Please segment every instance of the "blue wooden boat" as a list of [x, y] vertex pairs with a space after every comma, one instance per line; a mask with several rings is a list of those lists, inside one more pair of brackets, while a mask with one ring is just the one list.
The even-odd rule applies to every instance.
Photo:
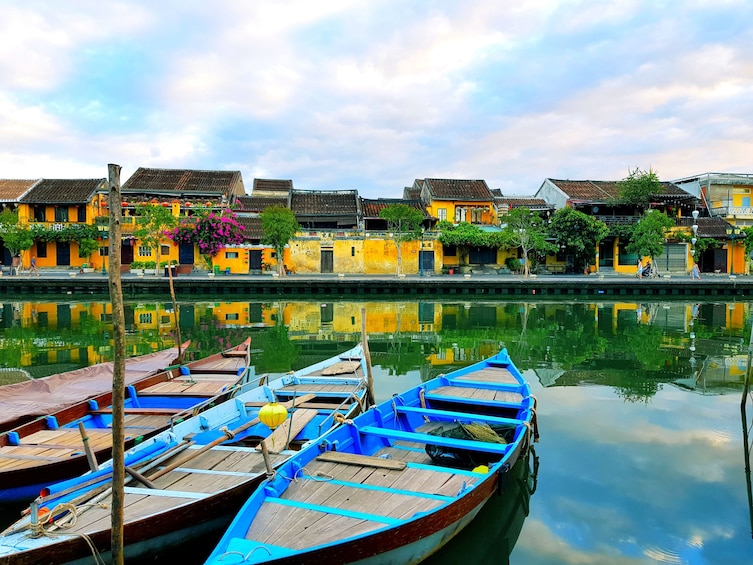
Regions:
[[[215, 543], [244, 502], [267, 475], [264, 450], [259, 449], [261, 440], [265, 441], [271, 466], [279, 465], [298, 449], [317, 439], [338, 423], [352, 418], [364, 409], [367, 395], [366, 362], [362, 347], [358, 346], [341, 354], [243, 392], [146, 440], [126, 452], [126, 465], [131, 477], [125, 488], [124, 540], [126, 560], [152, 560], [172, 557], [176, 547], [199, 536], [212, 535]], [[92, 550], [108, 561], [111, 535], [111, 465], [108, 461], [99, 470], [46, 488], [28, 510], [27, 515], [0, 535], [0, 563], [68, 563], [91, 558]], [[272, 401], [287, 406], [289, 413], [284, 423], [273, 431], [259, 420], [259, 411]]]
[[245, 563], [303, 564], [336, 563], [418, 563], [436, 551], [466, 526], [493, 496], [502, 490], [508, 472], [535, 437], [535, 401], [525, 381], [504, 350], [496, 356], [422, 384], [377, 405], [293, 456], [248, 499], [206, 562], [213, 565]]
[[[82, 474], [94, 464], [105, 461], [111, 457], [112, 443], [112, 392], [109, 391], [14, 428], [0, 435], [0, 504], [8, 505], [31, 502], [43, 486]], [[175, 422], [227, 397], [248, 378], [250, 363], [250, 337], [240, 344], [226, 350], [186, 364], [172, 367], [137, 381], [126, 387], [125, 416], [125, 442], [126, 448], [169, 427]]]

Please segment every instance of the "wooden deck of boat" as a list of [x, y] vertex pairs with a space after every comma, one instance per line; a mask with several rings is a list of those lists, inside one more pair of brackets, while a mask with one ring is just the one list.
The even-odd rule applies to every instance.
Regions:
[[[279, 497], [265, 499], [245, 534], [246, 539], [262, 544], [269, 544], [298, 550], [329, 543], [376, 530], [438, 507], [455, 499], [462, 490], [479, 480], [479, 475], [466, 471], [436, 465], [426, 453], [424, 443], [396, 439], [369, 457], [355, 456], [353, 462], [345, 462], [347, 454], [340, 454], [344, 462], [316, 460], [309, 462]], [[467, 399], [506, 404], [519, 403], [524, 398], [517, 390], [520, 381], [504, 366], [489, 366], [450, 380], [451, 384], [431, 390], [431, 398]], [[425, 434], [443, 424], [435, 421], [425, 423], [414, 431]], [[388, 461], [396, 467], [402, 462], [403, 468], [382, 468]]]
[[[257, 542], [278, 545], [294, 549], [302, 549], [375, 530], [418, 513], [428, 511], [453, 499], [464, 486], [475, 483], [475, 478], [466, 472], [438, 466], [423, 467], [431, 462], [424, 450], [424, 445], [410, 442], [396, 442], [397, 447], [387, 447], [374, 454], [375, 465], [385, 461], [381, 456], [388, 456], [391, 463], [403, 461], [408, 465], [401, 470], [316, 460], [311, 461], [279, 498], [265, 501], [246, 534], [246, 538]], [[436, 424], [430, 423], [420, 428], [422, 433], [432, 429]]]
[[[192, 459], [182, 466], [165, 474], [153, 481], [157, 489], [147, 489], [132, 481], [125, 487], [124, 510], [125, 524], [159, 513], [183, 506], [198, 498], [202, 498], [228, 489], [255, 478], [266, 472], [262, 454], [250, 448], [216, 447]], [[94, 505], [80, 504], [75, 524], [58, 532], [73, 535], [90, 534], [110, 529], [111, 519], [111, 496], [107, 496]], [[285, 456], [270, 455], [273, 464], [282, 461]]]
[[[0, 447], [0, 472], [36, 467], [43, 463], [52, 463], [69, 459], [73, 456], [82, 456], [84, 447], [81, 435], [77, 428], [60, 428], [55, 430], [40, 430], [22, 438], [20, 444], [16, 446], [9, 445]], [[170, 415], [126, 414], [124, 419], [126, 439], [164, 428], [169, 422]], [[112, 437], [110, 429], [97, 429], [87, 428], [86, 433], [91, 450], [95, 453], [112, 448]]]

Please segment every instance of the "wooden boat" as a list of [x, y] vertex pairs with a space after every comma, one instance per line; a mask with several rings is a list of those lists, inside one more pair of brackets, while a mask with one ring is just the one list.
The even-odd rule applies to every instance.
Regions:
[[[105, 362], [78, 369], [41, 378], [0, 386], [0, 433], [4, 432], [41, 416], [53, 413], [97, 395], [110, 391], [112, 387], [113, 362]], [[161, 371], [177, 363], [179, 353], [178, 346], [144, 355], [128, 358], [125, 363], [125, 383], [130, 384]], [[184, 351], [188, 342], [182, 346]]]
[[[20, 426], [0, 435], [0, 504], [29, 503], [45, 485], [82, 474], [94, 465], [93, 460], [101, 463], [111, 457], [112, 441], [112, 392], [110, 391]], [[227, 397], [246, 379], [250, 364], [250, 338], [227, 350], [187, 364], [170, 368], [142, 379], [127, 387], [124, 419], [126, 448], [167, 428], [175, 422]]]
[[[362, 348], [358, 346], [339, 355], [249, 390], [182, 422], [126, 451], [126, 467], [146, 479], [145, 485], [129, 480], [125, 488], [124, 513], [125, 556], [127, 560], [175, 557], [176, 547], [203, 536], [212, 535], [211, 548], [244, 502], [266, 476], [265, 456], [258, 443], [265, 437], [271, 465], [278, 465], [294, 452], [289, 447], [296, 448], [316, 439], [339, 422], [353, 417], [361, 411], [366, 401], [366, 364]], [[50, 487], [32, 506], [26, 516], [0, 535], [0, 564], [67, 563], [92, 557], [92, 548], [105, 560], [109, 559], [111, 512], [111, 468], [108, 462], [100, 470]], [[273, 431], [259, 421], [259, 410], [272, 400], [286, 405], [291, 412], [284, 424]]]
[[509, 472], [505, 479], [503, 489], [500, 496], [492, 496], [471, 523], [440, 550], [425, 561], [425, 565], [438, 565], [462, 563], [480, 563], [510, 564], [509, 558], [517, 542], [530, 508], [530, 499], [536, 489], [538, 466], [538, 458], [532, 446], [527, 456], [522, 455]]
[[330, 432], [288, 460], [245, 503], [206, 563], [221, 565], [241, 563], [311, 564], [326, 563], [418, 563], [436, 551], [467, 525], [503, 485], [509, 471], [528, 446], [535, 431], [535, 401], [525, 381], [504, 350], [492, 358], [422, 384], [380, 404]]

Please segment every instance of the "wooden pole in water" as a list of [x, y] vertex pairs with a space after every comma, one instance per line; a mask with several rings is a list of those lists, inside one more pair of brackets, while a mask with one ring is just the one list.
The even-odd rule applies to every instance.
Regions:
[[89, 438], [86, 431], [85, 427], [82, 421], [78, 421], [78, 427], [82, 440], [84, 449], [91, 472], [98, 471], [98, 464], [89, 444]]
[[173, 271], [172, 266], [168, 264], [167, 268], [169, 279], [169, 284], [175, 318], [175, 324], [178, 347], [178, 363], [182, 364], [184, 360], [184, 353], [182, 350], [182, 341], [179, 320], [179, 312], [175, 293], [172, 273]]
[[366, 362], [367, 376], [368, 398], [369, 407], [375, 404], [374, 384], [372, 366], [368, 341], [368, 337], [366, 331], [366, 308], [361, 308], [362, 326], [361, 338], [363, 350]]
[[113, 468], [111, 522], [111, 546], [112, 564], [124, 565], [124, 488], [125, 482], [124, 445], [125, 360], [125, 321], [120, 268], [121, 264], [121, 208], [120, 165], [108, 164], [109, 201], [109, 265], [108, 282], [112, 311], [114, 354], [112, 400], [112, 464]]

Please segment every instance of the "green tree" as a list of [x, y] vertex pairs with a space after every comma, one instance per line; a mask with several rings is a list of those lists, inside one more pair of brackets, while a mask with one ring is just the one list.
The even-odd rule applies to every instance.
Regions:
[[155, 274], [159, 273], [158, 269], [160, 262], [160, 250], [161, 244], [165, 239], [169, 231], [175, 228], [178, 224], [178, 219], [172, 213], [172, 208], [149, 203], [140, 205], [136, 209], [136, 228], [133, 233], [138, 239], [140, 243], [155, 251]]
[[657, 210], [649, 210], [641, 220], [634, 227], [630, 243], [624, 249], [631, 254], [636, 254], [640, 257], [649, 256], [652, 260], [663, 253], [665, 240], [670, 228], [674, 227], [674, 222], [663, 213]]
[[457, 247], [460, 261], [459, 264], [464, 265], [468, 265], [469, 248], [487, 246], [489, 239], [486, 233], [476, 226], [466, 222], [462, 222], [456, 225], [446, 221], [438, 222], [436, 228], [441, 231], [438, 240], [443, 246], [453, 246]]
[[34, 243], [34, 239], [28, 226], [19, 221], [17, 212], [11, 210], [6, 208], [0, 214], [0, 237], [3, 241], [6, 248], [10, 251], [12, 255], [17, 255], [21, 252], [30, 249]]
[[663, 187], [656, 172], [651, 168], [646, 172], [637, 167], [634, 171], [630, 171], [629, 175], [618, 183], [619, 202], [635, 206], [639, 208], [642, 214], [649, 207], [653, 196], [663, 193]]
[[286, 271], [284, 261], [284, 248], [295, 235], [301, 229], [293, 213], [290, 209], [280, 206], [272, 206], [267, 208], [260, 214], [262, 225], [263, 236], [261, 242], [273, 247], [277, 256], [277, 271], [280, 276], [286, 276]]
[[421, 237], [421, 226], [424, 216], [422, 212], [417, 209], [401, 203], [398, 203], [387, 206], [380, 211], [380, 218], [385, 219], [387, 223], [397, 250], [397, 274], [400, 275], [402, 268], [402, 247], [404, 243], [417, 240]]
[[504, 218], [506, 224], [503, 231], [509, 244], [514, 247], [520, 247], [522, 250], [524, 273], [525, 278], [529, 276], [531, 259], [530, 255], [532, 251], [540, 253], [551, 253], [557, 251], [557, 246], [547, 241], [547, 230], [541, 217], [525, 207], [519, 207], [511, 210]]
[[564, 247], [567, 253], [573, 256], [575, 268], [579, 271], [585, 271], [595, 260], [599, 242], [609, 234], [609, 230], [605, 223], [598, 219], [568, 207], [556, 211], [549, 226], [549, 232], [556, 240], [557, 244]]

